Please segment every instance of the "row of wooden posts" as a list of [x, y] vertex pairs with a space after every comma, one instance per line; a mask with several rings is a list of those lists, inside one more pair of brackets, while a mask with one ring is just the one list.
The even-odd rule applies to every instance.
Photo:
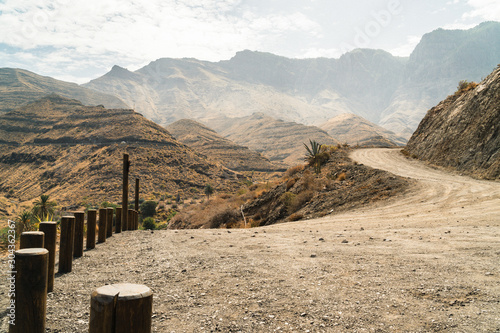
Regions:
[[[40, 222], [39, 231], [21, 233], [20, 250], [15, 251], [15, 268], [11, 272], [15, 277], [15, 282], [11, 280], [11, 291], [14, 290], [9, 309], [9, 333], [45, 333], [47, 293], [54, 289], [57, 222]], [[123, 283], [99, 287], [91, 294], [91, 307], [89, 325], [89, 333], [142, 333], [151, 332], [152, 292], [147, 286], [135, 284]], [[71, 272], [73, 259], [83, 256], [85, 212], [75, 212], [73, 216], [62, 216], [60, 227], [59, 261], [58, 272], [62, 274]], [[113, 233], [113, 208], [100, 208], [97, 222], [97, 210], [87, 210], [86, 250], [95, 249], [97, 235], [97, 243], [104, 243]], [[115, 233], [138, 229], [138, 211], [130, 209], [124, 211], [118, 206], [115, 217]], [[128, 184], [128, 155], [124, 156], [124, 189]], [[136, 180], [136, 209], [138, 205], [138, 180]], [[127, 198], [123, 202], [128, 206]], [[128, 191], [123, 191], [128, 197]]]

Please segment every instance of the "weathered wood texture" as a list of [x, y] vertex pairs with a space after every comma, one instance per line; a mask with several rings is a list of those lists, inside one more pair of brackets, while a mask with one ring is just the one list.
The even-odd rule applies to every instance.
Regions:
[[48, 263], [49, 253], [47, 249], [41, 248], [27, 248], [15, 252], [15, 289], [15, 295], [13, 299], [15, 300], [15, 325], [9, 324], [9, 333], [45, 333], [46, 319], [47, 291]]
[[72, 271], [73, 250], [74, 246], [75, 220], [75, 216], [64, 216], [61, 220], [60, 247], [59, 245], [59, 273], [67, 273]]
[[79, 257], [83, 256], [83, 250], [84, 228], [84, 218], [85, 214], [83, 211], [79, 211], [74, 213], [75, 218], [74, 249], [73, 257]]
[[107, 285], [96, 289], [91, 296], [91, 306], [89, 326], [89, 333], [151, 333], [153, 294], [148, 286], [135, 284], [124, 283], [122, 284]]

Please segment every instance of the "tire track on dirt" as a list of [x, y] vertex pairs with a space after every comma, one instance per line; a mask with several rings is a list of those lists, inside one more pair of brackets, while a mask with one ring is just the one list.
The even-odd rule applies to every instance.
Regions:
[[351, 152], [351, 159], [374, 168], [385, 170], [399, 176], [406, 177], [416, 182], [405, 194], [351, 211], [332, 215], [319, 219], [307, 221], [308, 223], [320, 224], [345, 221], [379, 223], [389, 225], [402, 222], [406, 225], [426, 225], [430, 223], [460, 223], [487, 224], [500, 219], [500, 182], [480, 180], [432, 168], [420, 161], [408, 159], [401, 154], [399, 149], [374, 149], [361, 149]]

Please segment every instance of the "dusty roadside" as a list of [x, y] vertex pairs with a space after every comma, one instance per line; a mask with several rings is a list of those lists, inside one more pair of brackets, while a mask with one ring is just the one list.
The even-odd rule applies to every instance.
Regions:
[[[418, 184], [404, 195], [349, 212], [317, 219], [244, 230], [136, 231], [116, 235], [74, 262], [74, 272], [56, 278], [55, 289], [48, 299], [47, 332], [87, 332], [90, 294], [94, 288], [114, 282], [144, 283], [155, 292], [153, 332], [416, 332], [500, 332], [500, 183], [475, 180], [428, 168], [417, 161], [407, 160], [395, 150], [371, 149], [353, 152], [352, 157], [358, 162], [418, 180]], [[2, 309], [6, 303], [6, 282], [2, 275]]]

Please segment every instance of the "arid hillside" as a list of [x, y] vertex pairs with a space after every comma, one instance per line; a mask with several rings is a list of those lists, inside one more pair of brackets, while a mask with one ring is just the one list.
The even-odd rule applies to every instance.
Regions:
[[182, 119], [166, 127], [169, 132], [178, 140], [182, 143], [199, 152], [211, 159], [220, 163], [230, 169], [238, 171], [260, 171], [269, 172], [281, 170], [284, 171], [284, 168], [273, 164], [259, 153], [251, 150], [246, 147], [238, 145], [228, 139], [224, 138], [208, 127], [196, 121], [187, 119]]
[[165, 129], [131, 110], [84, 106], [80, 102], [55, 95], [51, 95], [33, 103], [0, 116], [0, 192], [22, 202], [31, 200], [43, 193], [48, 194], [62, 204], [71, 205], [86, 202], [116, 201], [121, 197], [122, 153], [129, 153], [131, 163], [130, 178], [140, 177], [142, 193], [162, 195], [167, 193], [193, 195], [202, 192], [208, 182], [219, 189], [231, 189], [236, 180], [237, 176], [234, 172], [210, 162], [203, 156], [175, 140]]
[[0, 68], [0, 114], [10, 111], [34, 101], [52, 93], [68, 98], [76, 99], [87, 105], [103, 105], [108, 108], [127, 108], [127, 105], [117, 97], [94, 90], [82, 87], [74, 83], [67, 82], [36, 74], [26, 70], [10, 68]]
[[374, 202], [384, 200], [402, 193], [409, 189], [411, 184], [407, 180], [384, 171], [378, 170], [353, 162], [348, 156], [350, 149], [339, 145], [325, 151], [327, 158], [323, 161], [321, 170], [317, 175], [311, 165], [298, 165], [287, 170], [281, 179], [271, 182], [250, 184], [246, 187], [242, 187], [234, 196], [222, 195], [196, 206], [192, 206], [176, 215], [170, 224], [168, 228], [179, 229], [216, 228], [223, 227], [230, 228], [250, 226], [255, 227], [300, 220], [306, 220], [348, 210]]
[[231, 118], [223, 117], [207, 120], [208, 125], [223, 136], [241, 145], [246, 146], [255, 151], [259, 152], [273, 162], [282, 163], [289, 166], [292, 166], [303, 163], [304, 149], [303, 144], [313, 140], [325, 145], [336, 145], [341, 143], [330, 136], [326, 132], [315, 126], [308, 126], [294, 122], [289, 122], [273, 118], [262, 113], [256, 113], [250, 116], [239, 118]]
[[385, 147], [400, 146], [405, 144], [408, 141], [402, 137], [397, 136], [396, 134], [369, 121], [360, 116], [353, 114], [342, 114], [330, 119], [319, 127], [324, 130], [330, 135], [340, 141], [345, 142], [351, 145]]
[[464, 83], [456, 93], [440, 103], [429, 111], [408, 143], [405, 151], [414, 157], [425, 160], [437, 165], [454, 168], [459, 171], [481, 178], [492, 179], [500, 179], [500, 65], [489, 76], [478, 85], [473, 83], [468, 84]]

